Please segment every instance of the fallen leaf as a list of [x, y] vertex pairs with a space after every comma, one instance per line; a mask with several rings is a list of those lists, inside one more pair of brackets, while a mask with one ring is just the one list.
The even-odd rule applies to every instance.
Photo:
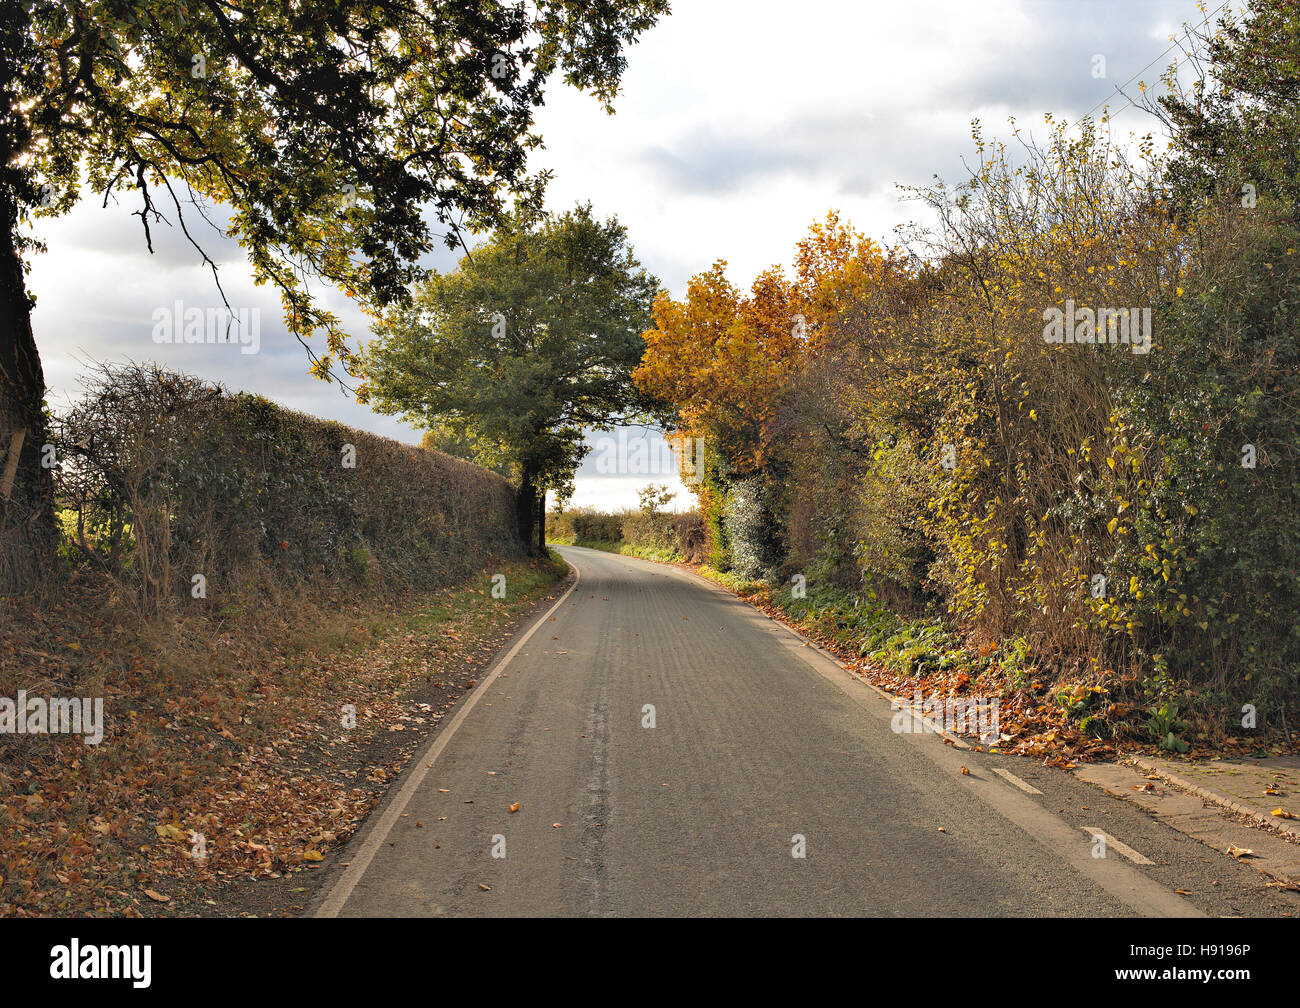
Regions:
[[1227, 848], [1226, 852], [1235, 858], [1239, 859], [1244, 857], [1255, 856], [1253, 849], [1241, 848], [1231, 844]]
[[508, 807], [508, 812], [512, 814], [518, 812], [521, 806], [517, 801]]
[[304, 861], [318, 862], [323, 860], [323, 856], [320, 852], [309, 849], [303, 852], [302, 857]]
[[170, 897], [157, 892], [151, 889], [145, 889], [144, 892], [146, 896], [155, 901], [165, 903], [170, 902]]

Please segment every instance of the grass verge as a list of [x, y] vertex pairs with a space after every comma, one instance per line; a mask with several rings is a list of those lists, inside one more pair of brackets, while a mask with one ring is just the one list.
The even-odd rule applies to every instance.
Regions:
[[[82, 581], [44, 612], [7, 600], [0, 624], [0, 695], [103, 697], [104, 739], [91, 747], [78, 736], [0, 734], [0, 916], [97, 915], [293, 914], [306, 904], [311, 872], [353, 833], [419, 744], [478, 679], [515, 626], [555, 592], [567, 566], [553, 553], [542, 560], [492, 562], [476, 575], [437, 591], [378, 599], [302, 593], [244, 613], [183, 617], [143, 625], [131, 617], [129, 604], [103, 594], [105, 586]], [[504, 599], [492, 596], [496, 574], [504, 575]]]

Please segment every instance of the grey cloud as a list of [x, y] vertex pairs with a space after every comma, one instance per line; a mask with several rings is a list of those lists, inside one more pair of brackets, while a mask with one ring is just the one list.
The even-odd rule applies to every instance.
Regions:
[[[1135, 10], [1124, 0], [1103, 0], [1094, 4], [1039, 4], [1036, 9], [1050, 9], [1047, 38], [1035, 43], [1010, 37], [997, 51], [968, 51], [969, 66], [959, 79], [944, 86], [922, 106], [893, 105], [831, 114], [814, 113], [777, 122], [760, 132], [740, 131], [723, 124], [693, 127], [667, 142], [645, 148], [641, 158], [670, 188], [690, 195], [721, 196], [776, 177], [831, 177], [845, 194], [868, 195], [900, 185], [926, 185], [935, 174], [951, 182], [965, 177], [960, 158], [972, 151], [969, 122], [984, 110], [986, 136], [1007, 136], [1009, 124], [988, 117], [986, 109], [1004, 107], [1027, 131], [1041, 124], [1044, 112], [1069, 121], [1110, 98], [1113, 110], [1126, 102], [1113, 96], [1115, 88], [1143, 69], [1167, 44], [1153, 39], [1152, 28], [1163, 22], [1178, 24], [1190, 12], [1187, 3], [1165, 2]], [[1149, 84], [1155, 83], [1172, 53], [1139, 76]], [[1094, 53], [1106, 56], [1106, 78], [1092, 76]], [[1156, 130], [1156, 120], [1148, 119], [1146, 128]]]

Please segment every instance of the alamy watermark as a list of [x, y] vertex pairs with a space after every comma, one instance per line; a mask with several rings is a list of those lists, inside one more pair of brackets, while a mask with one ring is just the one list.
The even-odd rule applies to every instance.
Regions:
[[1095, 311], [1085, 307], [1076, 308], [1073, 299], [1066, 299], [1064, 309], [1053, 306], [1044, 309], [1042, 317], [1048, 323], [1043, 330], [1044, 341], [1050, 344], [1128, 345], [1134, 354], [1145, 355], [1150, 351], [1152, 344], [1152, 317], [1150, 308], [1099, 308]]
[[924, 698], [919, 688], [914, 693], [911, 703], [897, 697], [891, 701], [891, 709], [897, 712], [891, 720], [891, 728], [897, 734], [914, 734], [948, 732], [978, 736], [986, 744], [998, 741], [1000, 737], [999, 699], [979, 697], [945, 697], [934, 694]]
[[96, 979], [111, 979], [130, 980], [135, 989], [149, 988], [151, 981], [151, 945], [118, 945], [82, 944], [74, 937], [67, 945], [55, 945], [50, 949], [51, 962], [49, 972], [50, 978], [75, 980]]
[[0, 697], [0, 734], [36, 735], [41, 734], [80, 734], [85, 736], [83, 740], [87, 745], [97, 745], [103, 740], [103, 698], [55, 697], [29, 697], [25, 690], [19, 690], [16, 698]]
[[699, 481], [704, 473], [705, 446], [703, 437], [681, 437], [670, 440], [653, 440], [645, 435], [620, 429], [614, 434], [603, 435], [597, 439], [594, 447], [596, 471], [603, 475], [630, 475], [669, 476], [679, 474], [683, 482], [689, 485]]
[[172, 306], [158, 306], [152, 313], [152, 338], [155, 344], [195, 345], [200, 344], [239, 344], [241, 354], [253, 355], [260, 351], [260, 309], [256, 307], [234, 310], [224, 307], [186, 307], [179, 298]]

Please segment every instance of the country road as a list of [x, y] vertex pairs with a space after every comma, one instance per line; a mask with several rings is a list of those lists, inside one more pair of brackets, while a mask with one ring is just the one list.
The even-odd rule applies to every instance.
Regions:
[[[561, 547], [580, 579], [527, 639], [522, 637], [417, 760], [330, 868], [313, 912], [327, 916], [535, 915], [1233, 916], [1262, 913], [1260, 875], [1059, 770], [1012, 757], [954, 749], [932, 734], [894, 734], [890, 706], [880, 695], [778, 624], [714, 586], [676, 568], [590, 550]], [[1093, 857], [1095, 828], [1153, 864], [1137, 864], [1113, 845], [1104, 858]]]

